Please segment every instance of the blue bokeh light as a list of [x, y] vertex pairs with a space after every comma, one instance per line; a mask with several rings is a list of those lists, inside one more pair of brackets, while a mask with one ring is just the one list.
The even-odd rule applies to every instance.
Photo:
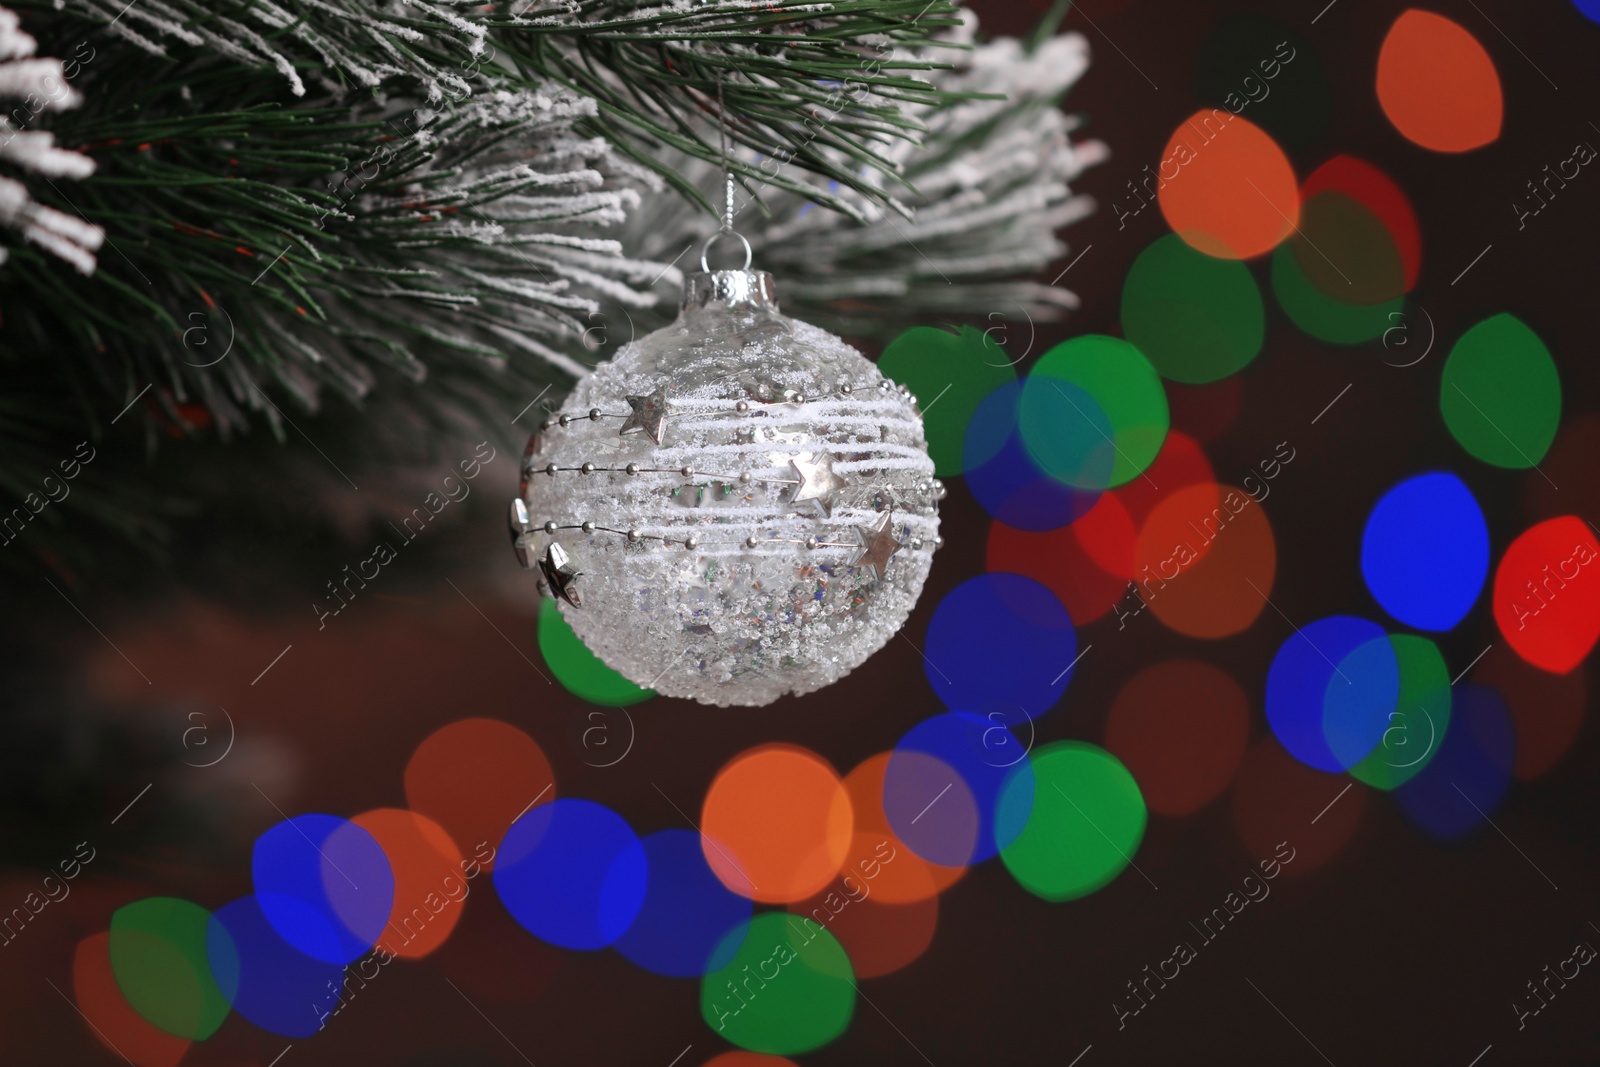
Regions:
[[394, 875], [383, 849], [367, 831], [349, 821], [331, 815], [307, 814], [283, 821], [262, 834], [255, 842], [252, 859], [253, 884], [262, 912], [282, 938], [305, 955], [330, 963], [348, 963], [370, 950], [382, 934], [391, 912], [394, 898]]
[[690, 830], [668, 829], [647, 836], [641, 840], [648, 869], [644, 902], [636, 919], [614, 946], [624, 957], [647, 971], [671, 977], [700, 977], [727, 964], [740, 943], [732, 940], [724, 953], [717, 947], [731, 931], [749, 922], [753, 910], [752, 900], [729, 891], [707, 864], [700, 834]]
[[256, 896], [249, 896], [231, 902], [215, 912], [208, 923], [206, 938], [208, 960], [215, 983], [234, 1010], [255, 1026], [281, 1036], [296, 1038], [310, 1037], [323, 1027], [328, 1015], [339, 1010], [345, 970], [343, 965], [315, 959], [301, 952], [279, 935]]
[[1362, 542], [1361, 569], [1366, 585], [1380, 605], [1398, 621], [1421, 630], [1446, 631], [1458, 624], [1477, 600], [1487, 575], [1490, 557], [1488, 531], [1482, 510], [1468, 487], [1453, 473], [1435, 472], [1412, 477], [1396, 485], [1377, 502], [1367, 520]]
[[637, 918], [645, 899], [649, 865], [643, 845], [624, 819], [603, 805], [580, 799], [558, 799], [533, 808], [512, 824], [498, 850], [493, 873], [494, 887], [511, 916], [530, 933], [556, 946], [579, 950], [601, 949], [617, 941]]
[[1019, 715], [1036, 718], [1059, 701], [1070, 679], [1069, 668], [1077, 657], [1077, 638], [1071, 618], [1051, 589], [1026, 576], [993, 572], [966, 581], [946, 595], [936, 609], [925, 640], [924, 671], [936, 695], [951, 709], [988, 715], [1001, 712], [1005, 723], [1015, 726]]
[[[883, 809], [892, 829], [919, 857], [944, 866], [960, 867], [992, 858], [1020, 835], [1032, 810], [1033, 770], [1023, 747], [1013, 739], [996, 745], [994, 733], [1009, 731], [1003, 723], [969, 712], [952, 712], [928, 718], [911, 729], [896, 745], [884, 773]], [[1002, 818], [997, 801], [1003, 787], [1010, 796]]]
[[1029, 454], [1039, 469], [1062, 484], [1081, 490], [1100, 491], [1109, 486], [1117, 456], [1111, 421], [1093, 395], [1070, 381], [1047, 375], [1033, 375], [1022, 381], [1018, 407], [1018, 428]]
[[1465, 684], [1454, 686], [1450, 724], [1432, 761], [1414, 778], [1397, 789], [1394, 793], [1403, 811], [1414, 824], [1437, 837], [1450, 839], [1485, 825], [1509, 790], [1515, 758], [1515, 728], [1508, 709], [1499, 692], [1484, 685]]
[[[963, 467], [969, 488], [982, 507], [995, 519], [1018, 530], [1045, 531], [1068, 525], [1092, 509], [1102, 493], [1097, 489], [1074, 489], [1049, 476], [1033, 458], [1021, 435], [1018, 416], [1022, 386], [1010, 381], [989, 394], [977, 408], [964, 438]], [[1111, 476], [1108, 464], [1102, 482]]]
[[[1382, 692], [1383, 677], [1357, 685], [1348, 668], [1339, 665], [1360, 647], [1379, 640], [1388, 645], [1386, 631], [1367, 620], [1346, 616], [1333, 616], [1313, 622], [1289, 637], [1279, 649], [1267, 674], [1266, 713], [1270, 728], [1288, 753], [1299, 761], [1319, 770], [1338, 773], [1350, 767], [1328, 744], [1327, 726], [1331, 692], [1335, 683], [1352, 691], [1338, 698], [1355, 708], [1375, 690]], [[1365, 726], [1334, 731], [1341, 735], [1348, 733], [1358, 748]], [[1358, 667], [1368, 663], [1364, 658], [1351, 666]], [[1393, 697], [1383, 716], [1393, 710]], [[1383, 662], [1380, 654], [1375, 660], [1381, 668]]]
[[1390, 637], [1383, 635], [1358, 646], [1343, 657], [1328, 680], [1324, 693], [1323, 722], [1324, 738], [1340, 769], [1346, 770], [1361, 762], [1382, 743], [1398, 703], [1401, 683], [1400, 664]]

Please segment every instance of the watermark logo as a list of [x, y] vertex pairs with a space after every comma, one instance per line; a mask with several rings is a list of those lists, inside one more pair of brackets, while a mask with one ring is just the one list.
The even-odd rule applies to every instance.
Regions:
[[1415, 338], [1412, 333], [1413, 322], [1409, 311], [1398, 311], [1389, 313], [1388, 318], [1392, 324], [1382, 335], [1381, 343], [1384, 350], [1403, 362], [1394, 361], [1386, 356], [1383, 361], [1388, 366], [1400, 368], [1415, 366], [1430, 354], [1437, 339], [1436, 329], [1430, 314], [1419, 304], [1415, 310], [1420, 312], [1427, 326], [1426, 342], [1422, 344], [1420, 332]]
[[182, 761], [188, 766], [201, 768], [215, 766], [228, 756], [235, 741], [236, 731], [230, 714], [219, 705], [227, 726], [227, 737], [220, 750], [213, 756], [214, 751], [206, 711], [193, 711], [188, 713], [186, 720], [194, 724], [185, 728], [181, 736], [182, 749], [188, 754]]
[[636, 728], [629, 712], [624, 708], [596, 709], [589, 710], [574, 720], [570, 731], [586, 765], [597, 768], [605, 768], [617, 765], [629, 755], [636, 739]]
[[[592, 353], [601, 351], [608, 342], [608, 325], [603, 314], [597, 311], [589, 314], [586, 320], [594, 323], [582, 332], [580, 340], [586, 350]], [[623, 313], [630, 327], [630, 335], [627, 344], [631, 344], [636, 339], [636, 326], [625, 308]]]
[[[1434, 749], [1438, 739], [1435, 723], [1425, 707], [1419, 705], [1416, 710], [1421, 712], [1427, 727], [1427, 740], [1419, 749], [1415, 750], [1408, 713], [1404, 711], [1390, 712], [1388, 719], [1393, 724], [1384, 731], [1381, 744], [1385, 752], [1384, 763], [1399, 770], [1415, 766], [1427, 758]], [[1390, 754], [1399, 757], [1400, 761], [1387, 758]]]
[[235, 341], [235, 327], [228, 313], [219, 306], [209, 303], [203, 307], [188, 310], [181, 321], [185, 327], [179, 336], [186, 353], [195, 358], [183, 360], [188, 366], [206, 369], [219, 363], [230, 354]]
[[[983, 337], [994, 344], [985, 346], [986, 349], [990, 347], [1001, 348], [1007, 343], [1009, 328], [1014, 319], [1005, 319], [1000, 311], [994, 311], [985, 316], [991, 321], [998, 320], [997, 325], [986, 328], [983, 332]], [[996, 363], [980, 358], [985, 365], [995, 367], [1009, 366], [1014, 367], [1029, 355], [1035, 343], [1037, 334], [1036, 326], [1027, 309], [1018, 305], [1017, 309], [1021, 312], [1029, 327], [1030, 333], [1028, 344], [1021, 353], [1013, 359]], [[1000, 335], [997, 341], [992, 335], [995, 331], [999, 331]]]
[[[979, 755], [984, 762], [991, 766], [1002, 769], [1014, 766], [1026, 758], [1036, 740], [1036, 732], [1033, 720], [1020, 708], [990, 711], [985, 717], [989, 724], [982, 729]], [[1012, 727], [1026, 725], [1026, 742], [1019, 740]]]

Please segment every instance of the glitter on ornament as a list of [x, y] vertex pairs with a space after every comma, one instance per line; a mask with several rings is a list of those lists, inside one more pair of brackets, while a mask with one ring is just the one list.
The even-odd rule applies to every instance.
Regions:
[[780, 314], [770, 274], [740, 270], [691, 274], [677, 322], [636, 341], [577, 384], [562, 413], [546, 421], [523, 457], [524, 495], [511, 503], [510, 534], [520, 562], [537, 572], [575, 632], [601, 659], [635, 683], [662, 693], [719, 705], [760, 705], [827, 686], [860, 664], [901, 628], [918, 598], [939, 543], [937, 504], [944, 494], [929, 457], [917, 401], [838, 337]]

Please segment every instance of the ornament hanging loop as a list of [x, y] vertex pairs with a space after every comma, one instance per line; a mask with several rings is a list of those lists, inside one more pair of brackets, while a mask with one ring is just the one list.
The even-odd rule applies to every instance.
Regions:
[[725, 236], [732, 236], [742, 243], [745, 255], [744, 263], [740, 270], [748, 272], [753, 261], [753, 251], [750, 242], [742, 235], [731, 229], [723, 229], [712, 234], [703, 244], [700, 257], [701, 270], [709, 273], [711, 269], [708, 263], [708, 254], [713, 245], [721, 238]]

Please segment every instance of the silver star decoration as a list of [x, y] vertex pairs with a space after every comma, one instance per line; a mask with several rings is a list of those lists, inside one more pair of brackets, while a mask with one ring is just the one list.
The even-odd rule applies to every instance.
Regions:
[[868, 568], [879, 581], [885, 576], [890, 558], [902, 547], [892, 532], [892, 514], [886, 513], [873, 526], [857, 528], [857, 533], [862, 545], [851, 562], [852, 566]]
[[807, 457], [798, 457], [790, 460], [790, 466], [798, 483], [790, 502], [794, 504], [814, 502], [823, 517], [831, 517], [834, 495], [852, 483], [833, 470], [834, 457], [827, 453], [818, 453]]
[[524, 568], [533, 569], [537, 564], [532, 542], [533, 535], [532, 526], [524, 499], [514, 498], [511, 502], [508, 520], [508, 526], [512, 545], [519, 561]]
[[647, 433], [657, 445], [662, 444], [665, 425], [668, 415], [668, 403], [664, 384], [647, 396], [630, 395], [625, 397], [632, 410], [625, 420], [619, 432], [619, 437], [641, 432]]
[[569, 555], [559, 543], [552, 541], [545, 554], [537, 563], [550, 596], [564, 600], [575, 608], [581, 608], [581, 599], [573, 586], [580, 574]]

